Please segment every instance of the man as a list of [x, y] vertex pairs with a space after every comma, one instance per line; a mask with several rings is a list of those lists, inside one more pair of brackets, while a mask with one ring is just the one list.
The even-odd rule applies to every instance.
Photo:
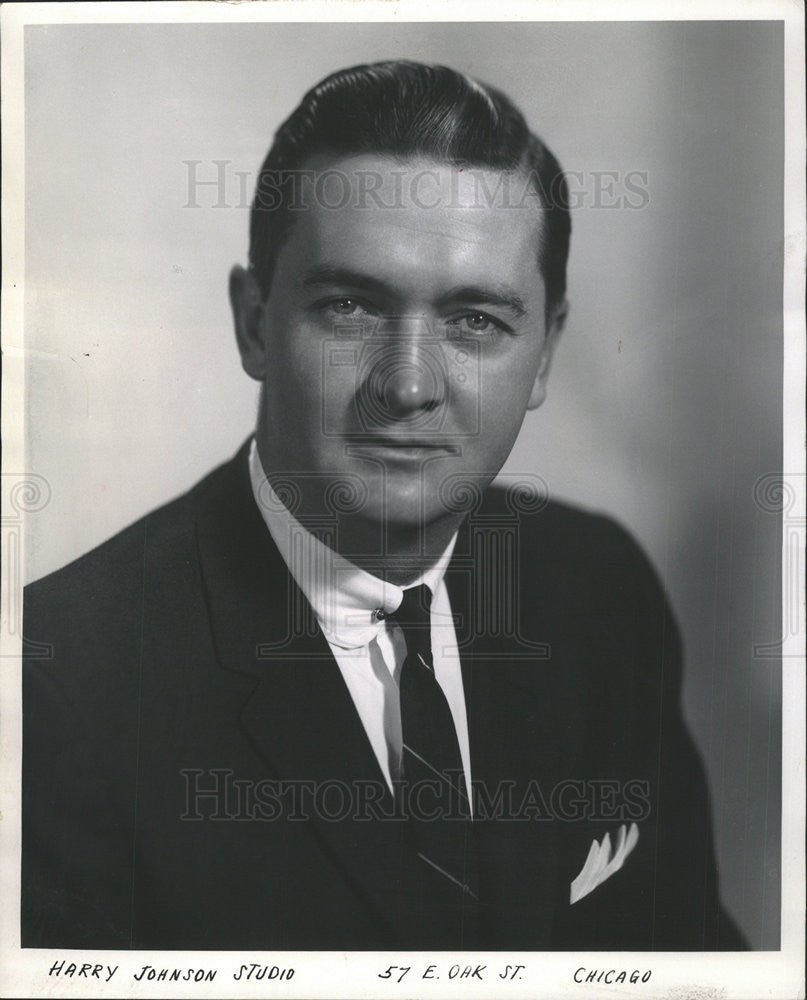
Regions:
[[233, 268], [229, 289], [243, 368], [262, 385], [257, 431], [234, 458], [185, 495], [27, 591], [26, 634], [22, 945], [26, 946], [303, 949], [706, 949], [741, 946], [719, 904], [704, 773], [680, 712], [680, 641], [658, 581], [634, 543], [614, 524], [518, 489], [491, 489], [528, 411], [544, 400], [551, 357], [566, 318], [565, 272], [570, 226], [561, 167], [505, 96], [442, 67], [394, 61], [337, 72], [312, 89], [277, 134], [259, 178], [252, 215], [249, 269]]

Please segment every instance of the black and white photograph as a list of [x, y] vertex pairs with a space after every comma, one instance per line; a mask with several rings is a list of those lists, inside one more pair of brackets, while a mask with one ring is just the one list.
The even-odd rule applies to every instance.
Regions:
[[804, 12], [789, 0], [747, 6], [516, 4], [502, 9], [305, 1], [297, 3], [10, 4], [3, 8], [3, 569], [1, 993], [25, 996], [608, 997], [803, 997], [804, 921]]

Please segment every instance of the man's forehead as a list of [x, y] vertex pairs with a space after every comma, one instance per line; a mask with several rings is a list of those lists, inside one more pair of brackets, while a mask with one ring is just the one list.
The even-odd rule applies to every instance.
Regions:
[[[407, 277], [417, 283], [453, 284], [466, 276], [502, 281], [522, 280], [531, 284], [541, 278], [539, 265], [542, 213], [535, 193], [523, 194], [527, 177], [486, 168], [464, 168], [428, 159], [396, 160], [390, 157], [367, 154], [335, 159], [322, 158], [308, 163], [305, 204], [299, 204], [292, 232], [278, 265], [294, 268], [300, 281], [313, 264], [345, 265], [367, 274], [382, 271], [406, 284]], [[507, 198], [520, 199], [522, 204], [507, 202]]]
[[525, 170], [472, 165], [460, 165], [425, 156], [397, 157], [381, 153], [360, 153], [338, 156], [323, 154], [311, 158], [299, 172], [296, 181], [297, 195], [305, 207], [317, 206], [332, 211], [350, 207], [365, 211], [407, 209], [420, 212], [451, 210], [473, 213], [532, 213], [535, 224], [540, 224], [541, 206], [536, 177]]

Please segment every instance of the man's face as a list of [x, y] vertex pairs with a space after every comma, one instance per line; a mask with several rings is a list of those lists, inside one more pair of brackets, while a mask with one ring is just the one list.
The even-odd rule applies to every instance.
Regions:
[[526, 410], [542, 402], [549, 358], [560, 320], [547, 331], [544, 284], [537, 261], [542, 218], [535, 198], [516, 208], [483, 198], [502, 180], [497, 171], [465, 170], [428, 160], [400, 163], [378, 155], [360, 155], [311, 166], [317, 171], [329, 169], [332, 185], [311, 190], [278, 257], [269, 296], [261, 311], [255, 306], [255, 286], [244, 273], [232, 296], [244, 369], [265, 384], [257, 434], [260, 455], [269, 478], [293, 479], [302, 501], [297, 512], [323, 513], [327, 487], [345, 479], [366, 498], [357, 516], [395, 528], [423, 527], [446, 516], [447, 502], [461, 475], [483, 489], [498, 472], [511, 450]]

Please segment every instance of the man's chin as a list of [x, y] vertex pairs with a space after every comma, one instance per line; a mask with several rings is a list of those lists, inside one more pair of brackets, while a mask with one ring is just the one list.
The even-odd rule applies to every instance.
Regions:
[[384, 528], [387, 533], [423, 533], [434, 526], [451, 518], [449, 512], [443, 507], [436, 508], [432, 505], [425, 505], [418, 501], [407, 502], [401, 498], [397, 498], [385, 505], [372, 500], [365, 504], [357, 519], [365, 522], [369, 529], [374, 528], [377, 532]]

